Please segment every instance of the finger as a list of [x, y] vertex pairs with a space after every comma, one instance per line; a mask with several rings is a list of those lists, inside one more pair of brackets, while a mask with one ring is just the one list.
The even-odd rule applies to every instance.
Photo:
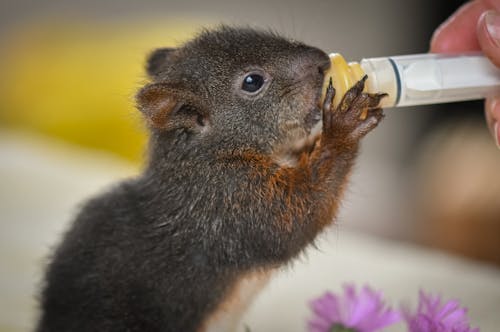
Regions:
[[336, 93], [336, 90], [333, 88], [332, 79], [330, 78], [329, 84], [327, 88], [323, 103], [323, 111], [329, 112], [331, 109], [332, 103]]
[[350, 88], [343, 97], [338, 108], [341, 112], [343, 112], [347, 111], [358, 97], [361, 96], [364, 88], [365, 82], [367, 78], [366, 74], [362, 79], [358, 81], [355, 85]]
[[484, 13], [479, 19], [477, 27], [477, 35], [480, 46], [485, 55], [498, 67], [500, 67], [500, 13], [491, 10]]
[[500, 149], [500, 97], [493, 98], [487, 98], [485, 105], [485, 114], [488, 127], [490, 131], [494, 138], [498, 148]]
[[383, 112], [381, 108], [377, 108], [369, 111], [369, 117], [360, 124], [351, 134], [352, 138], [359, 139], [364, 136], [380, 123], [384, 116]]
[[335, 96], [336, 92], [336, 91], [333, 87], [332, 80], [330, 77], [330, 81], [328, 86], [326, 92], [325, 98], [323, 102], [322, 114], [323, 128], [327, 130], [331, 129], [333, 116], [332, 108], [333, 100]]
[[382, 99], [388, 96], [388, 94], [386, 93], [377, 93], [375, 94], [370, 94], [370, 102], [368, 105], [368, 107], [372, 108], [377, 107], [380, 103], [381, 99]]
[[473, 51], [479, 50], [479, 45], [476, 34], [476, 26], [481, 14], [489, 9], [494, 8], [492, 4], [485, 0], [476, 0], [465, 4], [461, 7], [436, 29], [431, 40], [431, 44], [430, 51], [437, 53], [447, 53]]

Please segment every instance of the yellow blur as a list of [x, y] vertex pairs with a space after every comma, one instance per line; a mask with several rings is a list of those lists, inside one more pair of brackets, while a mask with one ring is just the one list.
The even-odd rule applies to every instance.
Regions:
[[175, 46], [189, 38], [195, 32], [194, 25], [186, 22], [154, 25], [141, 22], [127, 23], [79, 23], [55, 24], [51, 23], [35, 24], [11, 34], [3, 48], [2, 60], [0, 64], [0, 128], [4, 127], [32, 131], [59, 138], [86, 147], [110, 151], [131, 161], [138, 162], [142, 160], [146, 135], [139, 112], [134, 108], [134, 94], [147, 79], [143, 70], [145, 57], [154, 47]]

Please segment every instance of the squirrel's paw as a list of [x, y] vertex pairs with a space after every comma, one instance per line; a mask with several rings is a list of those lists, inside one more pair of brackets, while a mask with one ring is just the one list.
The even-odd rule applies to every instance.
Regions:
[[334, 108], [333, 103], [333, 99], [335, 95], [335, 90], [330, 81], [326, 94], [323, 106], [323, 135], [328, 139], [356, 142], [377, 126], [383, 117], [383, 112], [379, 105], [381, 99], [388, 95], [384, 93], [371, 94], [363, 92], [364, 86], [367, 77], [366, 75], [346, 92], [338, 106]]

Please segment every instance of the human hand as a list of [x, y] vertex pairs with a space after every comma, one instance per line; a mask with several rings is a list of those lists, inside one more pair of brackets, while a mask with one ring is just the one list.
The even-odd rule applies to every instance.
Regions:
[[[500, 0], [476, 0], [466, 3], [461, 7], [436, 29], [432, 38], [431, 43], [430, 51], [436, 53], [453, 53], [473, 51], [482, 51], [491, 61], [495, 65], [500, 68]], [[485, 113], [488, 126], [495, 139], [497, 145], [500, 149], [500, 90], [499, 95], [495, 97], [488, 98], [485, 103]]]

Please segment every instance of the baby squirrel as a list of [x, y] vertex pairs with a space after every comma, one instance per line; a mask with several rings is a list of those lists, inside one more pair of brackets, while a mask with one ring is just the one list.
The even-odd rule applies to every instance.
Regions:
[[[384, 95], [363, 93], [364, 78], [346, 93], [338, 107], [333, 106], [334, 89], [330, 83], [324, 103], [320, 101], [324, 73], [330, 66], [329, 58], [322, 50], [268, 32], [222, 26], [214, 30], [205, 31], [179, 48], [158, 49], [151, 54], [147, 62], [147, 73], [152, 81], [137, 93], [137, 104], [150, 129], [149, 157], [144, 172], [136, 178], [125, 181], [86, 203], [56, 251], [48, 267], [41, 297], [41, 314], [36, 332], [134, 331], [225, 331], [235, 327], [224, 322], [224, 313], [237, 318], [231, 311], [252, 295], [241, 293], [244, 284], [262, 284], [269, 272], [286, 265], [314, 240], [317, 234], [334, 220], [362, 137], [378, 125], [384, 114], [377, 104]], [[363, 121], [359, 116], [367, 109], [369, 114]]]

